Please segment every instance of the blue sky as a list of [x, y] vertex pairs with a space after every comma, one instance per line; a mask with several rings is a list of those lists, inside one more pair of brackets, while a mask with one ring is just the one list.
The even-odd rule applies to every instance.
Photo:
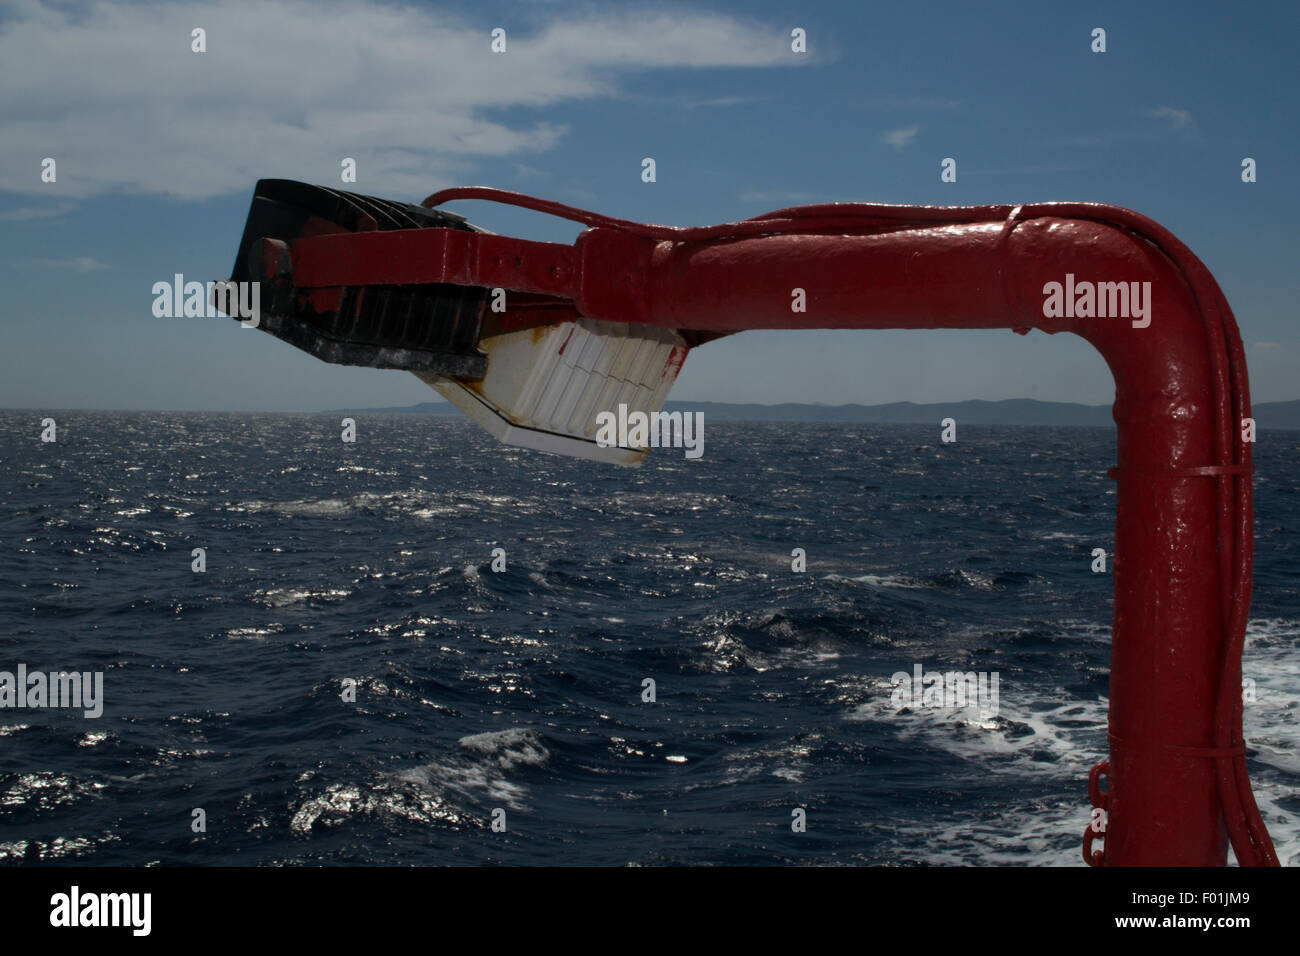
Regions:
[[[1297, 68], [1300, 4], [756, 3], [658, 4], [293, 2], [136, 4], [0, 4], [0, 407], [294, 410], [410, 404], [437, 396], [410, 373], [333, 367], [226, 319], [155, 319], [153, 282], [228, 277], [255, 180], [275, 176], [338, 185], [341, 158], [358, 159], [356, 191], [411, 202], [444, 185], [479, 184], [519, 189], [616, 216], [685, 226], [734, 220], [793, 203], [831, 201], [962, 204], [1086, 199], [1132, 207], [1169, 227], [1205, 261], [1224, 289], [1244, 333], [1255, 401], [1297, 399], [1297, 329]], [[1114, 390], [1102, 359], [1082, 340], [1035, 332], [746, 332], [692, 352], [672, 398], [748, 402], [917, 402], [1024, 397], [1106, 404]], [[567, 242], [577, 233], [569, 224], [478, 202], [451, 206], [492, 231]], [[808, 55], [789, 53], [791, 28], [807, 30]], [[507, 54], [488, 51], [492, 28], [507, 29]], [[207, 29], [208, 53], [190, 52], [190, 29]], [[939, 162], [957, 158], [958, 182], [940, 182]], [[58, 182], [41, 183], [40, 162], [56, 157]], [[642, 157], [656, 158], [657, 183], [640, 181]], [[1107, 30], [1107, 53], [1090, 52], [1092, 28]], [[1241, 183], [1240, 162], [1257, 160], [1258, 182]]]

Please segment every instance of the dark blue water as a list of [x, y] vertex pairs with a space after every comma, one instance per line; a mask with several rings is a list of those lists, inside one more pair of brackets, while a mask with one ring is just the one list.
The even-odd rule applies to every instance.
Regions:
[[[462, 420], [360, 416], [356, 444], [342, 443], [337, 416], [57, 412], [58, 442], [39, 442], [41, 412], [0, 412], [0, 417], [0, 669], [104, 671], [104, 716], [63, 710], [0, 709], [0, 861], [102, 864], [445, 863], [582, 864], [938, 863], [1075, 865], [1087, 822], [1086, 771], [1104, 755], [1112, 578], [1090, 571], [1092, 548], [1112, 548], [1114, 435], [1107, 429], [962, 427], [956, 445], [941, 445], [937, 427], [708, 423], [705, 458], [658, 451], [637, 471], [503, 448]], [[1244, 670], [1257, 687], [1245, 718], [1258, 799], [1284, 862], [1300, 863], [1300, 757], [1296, 744], [1300, 694], [1300, 432], [1265, 432], [1258, 446], [1256, 588]], [[923, 668], [998, 673], [998, 708], [900, 709], [891, 700], [891, 674]], [[791, 549], [807, 550], [807, 573], [791, 571]], [[793, 809], [805, 808], [808, 832], [791, 832]], [[190, 570], [195, 547], [206, 548], [206, 573]], [[193, 809], [205, 810], [207, 833], [191, 832]], [[358, 682], [356, 702], [340, 699], [345, 677]], [[506, 572], [490, 570], [495, 547], [506, 549]], [[643, 679], [656, 681], [656, 702], [642, 702]], [[495, 809], [504, 811], [506, 832], [491, 829]]]

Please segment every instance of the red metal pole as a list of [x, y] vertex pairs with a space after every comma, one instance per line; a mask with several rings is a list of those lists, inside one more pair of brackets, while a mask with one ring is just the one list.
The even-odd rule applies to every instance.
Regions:
[[[1215, 709], [1227, 643], [1219, 564], [1215, 478], [1173, 473], [1215, 465], [1213, 367], [1203, 319], [1183, 273], [1156, 247], [1124, 229], [1090, 220], [1044, 217], [1008, 225], [996, 222], [917, 228], [865, 236], [791, 234], [698, 243], [638, 238], [619, 230], [589, 229], [577, 241], [582, 273], [575, 305], [589, 317], [699, 330], [826, 328], [1010, 328], [1076, 332], [1098, 347], [1115, 376], [1119, 463], [1110, 699], [1109, 825], [1104, 840], [1106, 865], [1224, 866], [1226, 859], [1224, 811], [1216, 783]], [[1065, 281], [1067, 273], [1092, 282], [1150, 282], [1150, 326], [1136, 329], [1128, 318], [1045, 318], [1044, 284]], [[807, 313], [791, 311], [795, 287], [806, 291]]]
[[[1278, 863], [1250, 792], [1241, 742], [1240, 655], [1249, 603], [1251, 533], [1249, 446], [1238, 441], [1239, 418], [1249, 415], [1249, 393], [1240, 338], [1224, 297], [1203, 265], [1167, 231], [1131, 211], [1094, 204], [965, 207], [823, 206], [784, 210], [738, 224], [682, 229], [633, 223], [478, 186], [431, 195], [424, 205], [457, 198], [494, 199], [560, 215], [590, 225], [572, 247], [440, 230], [300, 239], [293, 248], [293, 272], [298, 286], [427, 282], [495, 286], [534, 294], [513, 322], [544, 321], [569, 309], [597, 320], [645, 323], [707, 335], [753, 329], [862, 328], [1003, 328], [1077, 333], [1098, 348], [1115, 376], [1119, 458], [1115, 553], [1107, 795], [1092, 793], [1110, 812], [1101, 861], [1108, 865], [1224, 866], [1229, 838], [1243, 866]], [[1048, 312], [1044, 305], [1051, 283], [1122, 283], [1145, 291], [1145, 317]], [[795, 290], [802, 290], [806, 311], [795, 311]]]

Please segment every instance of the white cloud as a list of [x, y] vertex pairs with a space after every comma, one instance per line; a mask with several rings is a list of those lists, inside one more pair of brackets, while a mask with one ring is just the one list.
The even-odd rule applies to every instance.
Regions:
[[712, 98], [688, 101], [683, 104], [687, 109], [694, 109], [704, 107], [727, 107], [739, 105], [746, 105], [760, 101], [760, 98], [751, 96], [724, 96]]
[[[564, 127], [538, 118], [508, 124], [489, 113], [508, 107], [542, 108], [577, 100], [616, 95], [619, 75], [641, 70], [800, 65], [808, 58], [790, 55], [786, 30], [710, 13], [621, 10], [569, 19], [558, 13], [534, 31], [509, 29], [506, 54], [491, 53], [489, 25], [445, 13], [365, 0], [261, 0], [256, 5], [228, 0], [198, 7], [111, 1], [81, 7], [75, 14], [29, 3], [13, 4], [0, 25], [0, 167], [9, 170], [0, 190], [75, 198], [107, 192], [161, 193], [188, 200], [247, 191], [255, 179], [275, 176], [337, 183], [342, 158], [357, 158], [360, 190], [394, 196], [421, 196], [458, 179], [476, 157], [513, 157], [548, 149], [565, 133]], [[58, 161], [58, 183], [40, 182], [38, 160], [49, 155]], [[206, 29], [207, 53], [191, 53], [191, 29]]]
[[11, 222], [40, 220], [60, 217], [76, 208], [74, 203], [57, 203], [50, 206], [31, 206], [14, 208], [0, 214], [0, 221], [7, 221]]
[[81, 273], [104, 270], [110, 267], [92, 257], [75, 257], [63, 259], [37, 259], [27, 260], [31, 265], [41, 268], [49, 268], [64, 271], [75, 271]]
[[524, 163], [515, 163], [514, 168], [517, 178], [521, 180], [541, 180], [550, 178], [551, 174], [547, 170], [540, 169]]
[[920, 127], [914, 126], [890, 131], [883, 134], [882, 141], [888, 145], [900, 150], [910, 144], [910, 143], [920, 131]]
[[1145, 111], [1147, 115], [1157, 119], [1166, 120], [1173, 129], [1184, 129], [1192, 125], [1193, 121], [1192, 114], [1186, 110], [1177, 109], [1166, 106], [1162, 106]]

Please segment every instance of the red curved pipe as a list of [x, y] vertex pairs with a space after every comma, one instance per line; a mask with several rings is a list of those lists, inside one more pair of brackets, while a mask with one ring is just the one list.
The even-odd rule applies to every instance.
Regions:
[[[494, 199], [561, 215], [592, 226], [577, 238], [573, 304], [592, 318], [715, 333], [755, 329], [854, 328], [1003, 328], [1074, 332], [1098, 347], [1115, 377], [1119, 453], [1109, 725], [1108, 822], [1101, 859], [1107, 865], [1224, 866], [1229, 839], [1241, 865], [1277, 865], [1278, 861], [1249, 789], [1241, 731], [1240, 665], [1251, 583], [1250, 447], [1237, 432], [1250, 412], [1245, 360], [1234, 317], [1212, 276], [1187, 248], [1159, 225], [1126, 209], [1096, 204], [1044, 204], [1031, 206], [935, 207], [835, 204], [781, 210], [740, 223], [692, 229], [640, 225], [496, 190], [471, 187], [429, 196], [424, 205], [460, 198]], [[1046, 316], [1044, 287], [1071, 274], [1081, 282], [1150, 283], [1149, 326], [1137, 327], [1127, 318]], [[791, 311], [794, 288], [805, 289], [807, 312]]]

